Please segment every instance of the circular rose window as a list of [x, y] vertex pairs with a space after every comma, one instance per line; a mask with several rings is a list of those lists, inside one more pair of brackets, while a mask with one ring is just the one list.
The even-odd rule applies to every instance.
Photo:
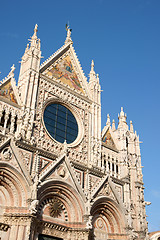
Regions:
[[78, 135], [78, 125], [76, 120], [74, 116], [70, 110], [63, 105], [56, 103], [52, 103], [47, 106], [44, 111], [44, 123], [46, 128], [48, 132], [51, 136], [52, 137], [59, 142], [63, 144], [66, 139], [67, 144], [69, 144], [75, 141]]

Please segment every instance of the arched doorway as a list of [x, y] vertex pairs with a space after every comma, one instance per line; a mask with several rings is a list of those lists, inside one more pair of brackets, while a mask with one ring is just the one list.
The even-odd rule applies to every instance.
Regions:
[[123, 237], [124, 240], [128, 238], [127, 237], [125, 230], [125, 224], [122, 212], [120, 210], [118, 205], [114, 201], [110, 199], [105, 197], [100, 197], [102, 198], [97, 199], [93, 205], [91, 211], [93, 218], [92, 223], [93, 221], [93, 231], [94, 235], [93, 239], [96, 240], [118, 239]]

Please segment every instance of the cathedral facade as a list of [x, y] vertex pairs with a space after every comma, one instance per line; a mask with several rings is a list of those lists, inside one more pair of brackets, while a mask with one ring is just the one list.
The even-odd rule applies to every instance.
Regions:
[[20, 72], [17, 86], [14, 76], [14, 65], [6, 78], [1, 82], [0, 89], [0, 240], [53, 240], [57, 239], [74, 240], [85, 240], [89, 239], [102, 240], [127, 240], [132, 239], [143, 240], [148, 239], [148, 229], [145, 210], [144, 191], [139, 138], [133, 128], [133, 124], [127, 125], [126, 116], [122, 107], [118, 117], [119, 121], [117, 129], [114, 120], [111, 124], [108, 114], [106, 125], [101, 132], [101, 90], [98, 74], [95, 73], [93, 60], [91, 64], [91, 70], [87, 81], [73, 47], [70, 29], [67, 25], [67, 36], [63, 46], [40, 65], [41, 55], [40, 41], [37, 36], [37, 24], [33, 34], [22, 58]]

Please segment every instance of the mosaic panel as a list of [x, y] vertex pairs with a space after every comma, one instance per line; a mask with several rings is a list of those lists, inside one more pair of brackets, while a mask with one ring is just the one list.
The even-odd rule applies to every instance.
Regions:
[[17, 101], [15, 97], [13, 89], [11, 85], [11, 82], [10, 81], [4, 85], [0, 88], [0, 96], [2, 96], [6, 98], [15, 103], [17, 103]]
[[116, 149], [115, 143], [114, 142], [112, 138], [109, 130], [108, 130], [103, 138], [103, 142], [109, 147]]
[[72, 88], [74, 88], [82, 92], [83, 92], [83, 90], [79, 80], [78, 79], [77, 75], [74, 69], [69, 56], [67, 56], [60, 62], [55, 66], [51, 65], [53, 66], [48, 70], [47, 68], [46, 74], [50, 76], [52, 76], [60, 80], [64, 83], [68, 85]]

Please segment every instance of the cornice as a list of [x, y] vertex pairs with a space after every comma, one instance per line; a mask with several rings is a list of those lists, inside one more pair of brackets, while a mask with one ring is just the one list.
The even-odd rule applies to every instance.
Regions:
[[20, 109], [21, 109], [21, 106], [11, 101], [4, 97], [0, 96], [0, 101], [1, 101], [10, 105], [13, 107]]
[[123, 186], [125, 183], [124, 181], [117, 178], [111, 176], [112, 181], [115, 183], [119, 184]]
[[99, 177], [103, 177], [104, 175], [104, 174], [100, 169], [94, 168], [95, 167], [90, 168], [87, 166], [81, 164], [74, 161], [71, 161], [71, 162], [75, 168], [79, 170], [88, 171], [88, 173], [92, 174]]
[[143, 187], [144, 185], [144, 183], [139, 181], [136, 181], [135, 183], [135, 187]]
[[20, 140], [16, 141], [16, 146], [17, 146], [23, 149], [28, 150], [32, 152], [38, 152], [39, 155], [49, 158], [53, 160], [55, 160], [57, 157], [57, 155], [41, 149], [42, 148], [39, 148], [35, 146], [29, 144], [25, 142], [19, 141]]

